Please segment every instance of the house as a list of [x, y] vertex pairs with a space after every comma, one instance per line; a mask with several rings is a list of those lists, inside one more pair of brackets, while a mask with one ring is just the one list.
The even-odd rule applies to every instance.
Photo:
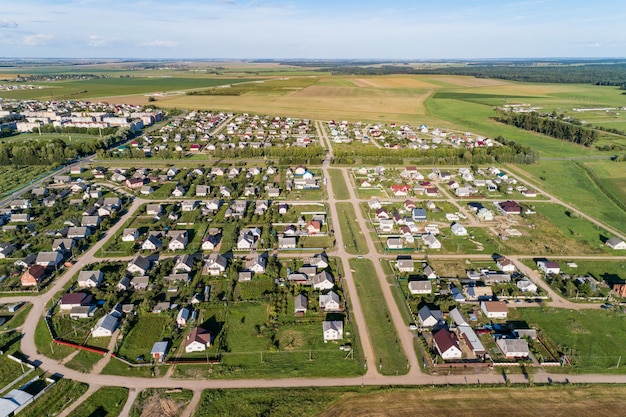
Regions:
[[171, 193], [173, 197], [177, 197], [178, 198], [183, 197], [186, 191], [185, 188], [179, 185], [177, 185]]
[[149, 270], [151, 265], [151, 261], [147, 257], [143, 257], [138, 255], [133, 259], [129, 262], [126, 269], [130, 274], [145, 275], [148, 270]]
[[508, 308], [507, 304], [503, 301], [481, 301], [481, 309], [484, 313], [487, 318], [502, 319], [506, 319], [508, 315]]
[[319, 294], [319, 305], [322, 310], [327, 311], [338, 311], [341, 309], [340, 298], [338, 294], [331, 290], [331, 291], [325, 294]]
[[188, 243], [188, 234], [186, 230], [173, 230], [168, 233], [168, 235], [171, 239], [168, 245], [168, 249], [172, 251], [180, 250], [184, 250]]
[[439, 310], [432, 310], [429, 306], [425, 305], [418, 310], [418, 319], [422, 327], [429, 328], [436, 326], [441, 323], [443, 323], [444, 319], [443, 313]]
[[103, 279], [103, 275], [102, 271], [81, 271], [78, 276], [77, 280], [77, 284], [79, 288], [95, 288], [99, 286]]
[[517, 202], [509, 200], [507, 201], [501, 202], [499, 203], [499, 207], [502, 213], [505, 214], [515, 214], [520, 215], [522, 211], [522, 208]]
[[396, 198], [403, 198], [408, 196], [408, 193], [410, 189], [410, 185], [400, 185], [396, 184], [391, 186], [391, 189], [393, 193]]
[[279, 249], [283, 250], [288, 249], [295, 249], [296, 247], [296, 238], [294, 237], [279, 237], [278, 242]]
[[86, 227], [69, 227], [68, 229], [67, 227], [67, 232], [66, 237], [72, 239], [81, 239], [85, 238], [91, 234], [90, 228]]
[[131, 278], [127, 276], [123, 276], [120, 280], [116, 286], [117, 291], [125, 291], [131, 288]]
[[397, 238], [393, 237], [395, 238], [388, 238], [386, 242], [388, 249], [401, 249], [405, 246], [403, 246], [403, 242], [401, 238]]
[[206, 274], [213, 276], [217, 276], [224, 273], [227, 265], [227, 259], [221, 255], [216, 253], [210, 255], [207, 259], [205, 265]]
[[529, 356], [529, 349], [528, 342], [524, 339], [519, 339], [499, 338], [496, 342], [503, 355], [507, 358], [525, 358]]
[[420, 280], [418, 281], [409, 281], [408, 286], [409, 292], [413, 295], [432, 294], [432, 284], [430, 280]]
[[84, 215], [81, 220], [81, 226], [84, 227], [98, 227], [100, 223], [100, 217], [96, 215]]
[[203, 328], [199, 327], [195, 327], [189, 334], [186, 339], [185, 344], [185, 352], [187, 353], [205, 351], [210, 345], [211, 339], [211, 335], [208, 331]]
[[496, 259], [496, 264], [499, 269], [504, 272], [509, 272], [507, 273], [515, 272], [516, 268], [514, 263], [506, 257], [501, 256]]
[[528, 279], [522, 279], [517, 282], [516, 285], [520, 291], [525, 292], [527, 292], [536, 293], [538, 289], [537, 285]]
[[66, 310], [68, 311], [77, 306], [83, 306], [90, 305], [93, 299], [92, 295], [86, 293], [80, 292], [75, 293], [65, 293], [61, 298], [59, 305], [61, 310]]
[[246, 265], [247, 269], [252, 272], [259, 274], [265, 273], [267, 261], [266, 257], [262, 256], [263, 255], [259, 255], [255, 257]]
[[459, 223], [454, 223], [451, 227], [451, 231], [453, 235], [458, 236], [467, 236], [468, 233], [466, 228]]
[[151, 356], [154, 360], [159, 362], [163, 362], [167, 353], [169, 346], [169, 342], [167, 341], [161, 341], [159, 342], [155, 342], [151, 350]]
[[540, 270], [546, 275], [551, 274], [559, 274], [560, 272], [560, 265], [556, 262], [544, 260], [539, 260], [541, 261], [537, 261], [537, 265]]
[[[482, 356], [486, 353], [486, 349], [474, 331], [469, 325], [465, 324], [457, 324], [457, 329], [460, 335], [465, 341], [467, 346], [471, 349], [474, 354], [478, 356]], [[458, 309], [452, 310], [457, 311]]]
[[52, 252], [39, 252], [36, 259], [35, 263], [45, 268], [55, 268], [63, 261], [63, 255], [59, 252]]
[[249, 234], [240, 234], [239, 238], [237, 242], [237, 249], [240, 250], [248, 250], [252, 249], [256, 247], [256, 236]]
[[206, 185], [199, 185], [196, 187], [196, 191], [195, 195], [199, 197], [205, 197], [209, 195], [210, 191], [210, 186]]
[[507, 283], [511, 281], [511, 275], [507, 273], [500, 273], [493, 271], [483, 271], [480, 275], [479, 279], [486, 285], [490, 285], [502, 283]]
[[26, 199], [17, 199], [11, 201], [9, 207], [10, 205], [11, 210], [25, 209], [24, 210], [31, 208], [31, 205], [30, 200]]
[[184, 201], [182, 202], [181, 203], [181, 210], [184, 212], [189, 212], [193, 211], [196, 207], [197, 203], [197, 201]]
[[417, 222], [425, 222], [427, 219], [426, 214], [426, 210], [423, 208], [414, 208], [412, 211], [412, 219]]
[[456, 335], [448, 330], [447, 328], [443, 328], [436, 332], [433, 336], [433, 342], [436, 349], [439, 354], [443, 360], [457, 360], [462, 358], [462, 352], [460, 349]]
[[11, 243], [0, 243], [0, 259], [5, 259], [11, 255], [15, 250], [15, 246]]
[[322, 226], [320, 221], [316, 220], [312, 220], [308, 221], [305, 227], [306, 230], [309, 235], [313, 235], [317, 234], [321, 232], [321, 228]]
[[173, 269], [176, 273], [181, 271], [186, 272], [191, 272], [193, 268], [193, 265], [194, 261], [193, 257], [187, 254], [180, 256], [176, 259], [176, 261], [175, 265]]
[[69, 315], [71, 319], [84, 319], [92, 317], [97, 309], [97, 305], [91, 305], [87, 306], [79, 306], [73, 307], [70, 311]]
[[158, 216], [162, 214], [162, 205], [160, 204], [148, 204], [146, 207], [146, 215], [151, 216]]
[[323, 331], [324, 342], [339, 340], [343, 339], [343, 321], [323, 321], [322, 325]]
[[202, 250], [213, 250], [216, 248], [220, 241], [220, 235], [218, 234], [209, 234], [203, 238], [201, 246]]
[[171, 283], [175, 283], [181, 281], [185, 283], [187, 283], [191, 280], [189, 274], [185, 273], [173, 273], [163, 277], [164, 281]]
[[424, 244], [428, 247], [432, 249], [439, 249], [441, 248], [441, 244], [437, 238], [434, 235], [430, 234], [424, 234], [426, 235], [422, 235], [422, 240]]
[[131, 279], [130, 283], [130, 287], [135, 290], [140, 291], [146, 290], [148, 288], [149, 282], [149, 277], [147, 276], [136, 276]]
[[219, 192], [221, 196], [228, 198], [231, 196], [231, 191], [228, 187], [224, 186], [220, 186]]
[[324, 269], [328, 267], [329, 263], [327, 255], [325, 253], [315, 254], [312, 258], [309, 259], [309, 265], [314, 266], [318, 269]]
[[252, 280], [252, 278], [253, 272], [249, 271], [240, 271], [238, 274], [238, 281], [241, 282], [248, 282]]
[[425, 263], [424, 263], [422, 267], [423, 267], [423, 273], [426, 278], [430, 280], [437, 279], [438, 277], [433, 268], [429, 265]]
[[91, 332], [92, 337], [110, 337], [114, 333], [118, 326], [119, 320], [115, 315], [109, 313], [104, 316], [97, 321]]
[[144, 179], [142, 178], [129, 178], [127, 179], [126, 179], [125, 183], [127, 187], [133, 189], [142, 188], [144, 185]]
[[328, 271], [324, 270], [312, 277], [311, 281], [311, 285], [312, 285], [314, 289], [321, 290], [326, 290], [333, 289], [335, 285], [334, 278]]
[[606, 246], [607, 246], [614, 250], [626, 250], [626, 243], [625, 241], [614, 237], [609, 239], [605, 242]]
[[186, 326], [187, 322], [189, 319], [191, 312], [188, 308], [184, 307], [180, 309], [177, 315], [176, 322], [178, 327], [182, 327]]
[[9, 221], [15, 223], [22, 223], [29, 222], [30, 220], [30, 214], [26, 213], [13, 213], [9, 215], [11, 216], [10, 217]]
[[157, 250], [162, 247], [162, 242], [160, 238], [160, 233], [151, 232], [143, 243], [142, 242], [141, 249], [143, 250], [152, 251]]
[[297, 316], [306, 314], [308, 305], [308, 299], [306, 295], [304, 294], [300, 294], [294, 298], [294, 314]]
[[394, 227], [394, 221], [388, 218], [384, 218], [379, 220], [379, 228], [380, 232], [392, 232]]
[[168, 301], [164, 301], [166, 302], [160, 302], [155, 305], [152, 311], [152, 313], [157, 314], [159, 314], [170, 309], [172, 306], [170, 302]]
[[154, 191], [153, 187], [149, 186], [145, 185], [147, 186], [142, 186], [140, 189], [140, 193], [143, 195], [149, 195], [153, 193]]
[[45, 276], [45, 268], [39, 265], [31, 265], [28, 269], [21, 277], [21, 285], [25, 287], [34, 286], [38, 284], [42, 281]]
[[414, 272], [415, 268], [414, 267], [414, 263], [412, 259], [398, 259], [396, 262], [396, 266], [399, 271], [402, 272]]
[[127, 228], [123, 230], [123, 231], [121, 239], [125, 242], [134, 242], [139, 237], [139, 233], [138, 229], [134, 228]]

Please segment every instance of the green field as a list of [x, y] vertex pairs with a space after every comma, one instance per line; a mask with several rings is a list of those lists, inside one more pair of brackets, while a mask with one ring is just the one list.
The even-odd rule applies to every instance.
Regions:
[[45, 166], [37, 167], [39, 166], [19, 167], [20, 168], [14, 167], [2, 166], [0, 169], [0, 197], [1, 197], [13, 191], [17, 188], [25, 185], [39, 177], [51, 171], [51, 167]]
[[346, 200], [350, 198], [350, 194], [344, 179], [342, 170], [338, 169], [329, 169], [330, 180], [332, 184], [334, 197], [338, 200]]
[[405, 374], [408, 370], [407, 366], [408, 362], [399, 341], [377, 277], [373, 274], [374, 268], [370, 260], [366, 259], [351, 259], [350, 265], [359, 296], [362, 305], [368, 307], [363, 309], [376, 357], [375, 363], [368, 362], [368, 366], [377, 366], [380, 372], [385, 375]]
[[524, 166], [523, 170], [531, 174], [539, 186], [554, 194], [578, 209], [620, 231], [626, 234], [626, 213], [622, 210], [608, 197], [603, 193], [586, 173], [579, 164], [568, 161], [541, 161], [537, 164]]
[[117, 77], [87, 80], [78, 80], [58, 81], [32, 84], [44, 86], [43, 89], [6, 91], [0, 92], [0, 97], [10, 99], [58, 99], [62, 100], [134, 95], [141, 95], [150, 93], [176, 91], [207, 88], [221, 85], [225, 85], [251, 81], [255, 79], [231, 78], [209, 78], [155, 77], [132, 77], [125, 78]]
[[118, 354], [132, 361], [138, 356], [143, 355], [148, 358], [153, 345], [156, 342], [161, 341], [163, 336], [169, 336], [169, 333], [165, 334], [165, 327], [172, 319], [166, 316], [153, 314], [153, 315], [141, 315], [130, 332], [126, 334], [119, 348]]
[[[365, 238], [356, 219], [353, 205], [350, 203], [344, 202], [346, 203], [337, 203], [336, 207], [339, 218], [339, 222], [346, 251], [351, 254], [356, 255], [361, 255], [366, 254], [368, 250]], [[332, 220], [337, 221], [337, 218]]]
[[541, 329], [552, 340], [559, 350], [567, 355], [573, 363], [572, 367], [563, 368], [563, 372], [584, 373], [623, 373], [626, 368], [626, 364], [620, 361], [620, 369], [616, 368], [620, 357], [623, 353], [623, 347], [626, 342], [626, 315], [620, 312], [605, 310], [582, 310], [525, 308], [509, 310], [509, 320], [524, 320], [530, 325]]
[[128, 398], [128, 388], [114, 387], [104, 387], [99, 389], [95, 392], [73, 411], [68, 415], [72, 417], [113, 416], [118, 416]]
[[66, 379], [61, 379], [40, 398], [20, 411], [19, 415], [23, 417], [38, 417], [46, 415], [57, 415], [73, 401], [80, 397], [88, 388], [88, 384]]

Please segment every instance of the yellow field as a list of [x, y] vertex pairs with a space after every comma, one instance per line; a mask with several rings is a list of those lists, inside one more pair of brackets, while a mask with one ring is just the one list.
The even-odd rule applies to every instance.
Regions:
[[562, 416], [595, 417], [623, 415], [623, 397], [626, 393], [626, 388], [613, 386], [609, 387], [594, 386], [588, 387], [503, 388], [437, 389], [398, 390], [377, 394], [363, 395], [348, 394], [337, 401], [319, 417], [346, 417], [350, 416], [371, 417], [407, 417], [411, 416], [430, 417], [507, 417]]

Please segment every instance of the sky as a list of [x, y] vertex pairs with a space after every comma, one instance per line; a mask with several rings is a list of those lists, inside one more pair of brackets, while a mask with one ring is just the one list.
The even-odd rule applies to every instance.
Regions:
[[229, 59], [381, 59], [411, 60], [505, 58], [594, 57], [626, 57], [626, 2], [622, 0], [408, 0], [298, 0], [251, 1], [241, 0], [22, 0], [4, 2], [0, 7], [0, 57], [48, 58]]

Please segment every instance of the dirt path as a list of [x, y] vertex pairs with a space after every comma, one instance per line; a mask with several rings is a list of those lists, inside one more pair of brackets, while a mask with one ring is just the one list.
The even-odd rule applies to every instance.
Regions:
[[129, 388], [129, 393], [126, 402], [119, 415], [120, 417], [124, 417], [129, 416], [130, 412], [131, 409], [138, 395], [141, 391], [140, 389], [133, 388]]
[[193, 395], [192, 398], [187, 406], [181, 415], [181, 417], [190, 417], [194, 415], [196, 411], [198, 405], [201, 399], [202, 394], [203, 390], [197, 389], [193, 391]]
[[101, 387], [98, 385], [89, 385], [87, 391], [77, 399], [59, 414], [58, 417], [66, 417], [88, 398], [96, 391]]
[[115, 349], [117, 339], [119, 335], [119, 328], [113, 334], [109, 343], [107, 347], [108, 352], [96, 363], [90, 373], [96, 374], [100, 374], [106, 365], [108, 364]]

